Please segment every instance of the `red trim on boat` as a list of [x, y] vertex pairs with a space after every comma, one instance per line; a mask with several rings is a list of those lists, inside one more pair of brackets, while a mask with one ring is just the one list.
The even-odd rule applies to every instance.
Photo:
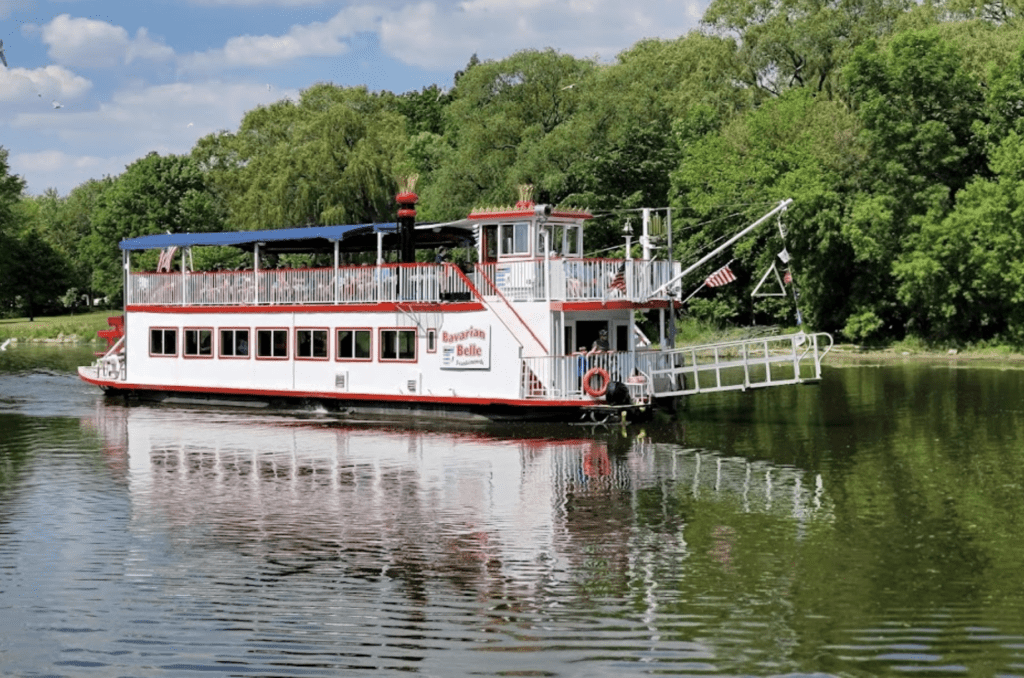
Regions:
[[304, 305], [217, 306], [175, 306], [153, 305], [134, 305], [126, 307], [127, 312], [207, 314], [222, 313], [228, 314], [251, 313], [363, 313], [380, 312], [384, 313], [401, 312], [468, 312], [484, 310], [484, 304], [477, 302], [445, 302], [441, 303], [405, 302], [382, 302], [370, 304]]
[[536, 407], [544, 408], [553, 407], [575, 407], [580, 408], [594, 405], [596, 401], [576, 400], [534, 400], [479, 397], [431, 396], [320, 392], [312, 391], [288, 391], [265, 389], [250, 389], [215, 387], [159, 385], [135, 384], [112, 381], [89, 377], [79, 372], [79, 377], [84, 381], [103, 388], [119, 391], [145, 391], [229, 395], [245, 395], [262, 397], [311, 398], [338, 400], [378, 401], [401, 403], [418, 403]]
[[[596, 300], [592, 301], [551, 301], [551, 311], [575, 311], [608, 310], [651, 309], [668, 308], [669, 304], [668, 300], [653, 300], [645, 302], [636, 302], [621, 299], [605, 301]], [[680, 308], [681, 304], [677, 300], [675, 308]]]

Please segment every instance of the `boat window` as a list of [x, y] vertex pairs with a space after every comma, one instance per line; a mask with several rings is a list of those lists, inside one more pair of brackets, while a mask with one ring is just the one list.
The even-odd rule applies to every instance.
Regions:
[[529, 222], [520, 222], [509, 224], [500, 224], [500, 254], [505, 255], [529, 255]]
[[426, 339], [426, 351], [429, 353], [435, 353], [437, 348], [436, 341], [436, 329], [431, 328], [427, 330]]
[[371, 360], [371, 332], [367, 329], [337, 329], [337, 360]]
[[483, 227], [485, 250], [485, 261], [495, 261], [497, 257], [498, 251], [497, 225], [490, 224]]
[[385, 361], [416, 361], [416, 330], [381, 330], [380, 334], [381, 340], [381, 353], [380, 360]]
[[256, 329], [257, 349], [256, 358], [271, 358], [280, 359], [288, 357], [288, 331], [285, 329]]
[[177, 356], [177, 351], [176, 338], [177, 332], [176, 328], [151, 328], [150, 347], [150, 354], [156, 356]]
[[249, 355], [249, 329], [220, 329], [220, 355], [223, 357], [238, 357], [247, 358]]
[[581, 254], [580, 241], [581, 228], [576, 225], [565, 227], [565, 244], [564, 253], [568, 255], [577, 255]]
[[329, 357], [328, 348], [328, 329], [298, 329], [296, 332], [296, 359], [326, 359]]
[[192, 357], [212, 357], [213, 353], [212, 346], [212, 329], [199, 329], [187, 328], [183, 330], [184, 344], [184, 355]]

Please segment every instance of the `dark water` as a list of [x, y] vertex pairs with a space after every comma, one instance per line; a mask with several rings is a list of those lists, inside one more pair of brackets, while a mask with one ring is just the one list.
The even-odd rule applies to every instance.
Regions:
[[426, 676], [812, 675], [851, 676], [923, 674], [1024, 675], [1024, 371], [913, 365], [829, 367], [820, 386], [696, 398], [676, 423], [597, 430], [571, 427], [472, 429], [346, 423], [322, 415], [119, 406], [105, 401], [70, 372], [88, 351], [18, 347], [0, 354], [0, 674], [21, 676], [311, 676], [420, 674]]

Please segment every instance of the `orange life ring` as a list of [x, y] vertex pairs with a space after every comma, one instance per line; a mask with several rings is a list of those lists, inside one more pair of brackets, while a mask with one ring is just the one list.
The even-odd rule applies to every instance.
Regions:
[[[593, 367], [583, 376], [583, 388], [586, 393], [592, 397], [598, 398], [603, 396], [606, 392], [610, 382], [610, 376], [607, 370], [599, 367]], [[598, 375], [602, 380], [599, 388], [593, 388], [591, 384], [591, 378]]]

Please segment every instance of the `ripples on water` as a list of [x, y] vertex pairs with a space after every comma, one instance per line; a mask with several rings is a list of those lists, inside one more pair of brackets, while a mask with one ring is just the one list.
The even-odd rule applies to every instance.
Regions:
[[64, 370], [0, 372], [0, 673], [7, 675], [314, 675], [415, 672], [424, 675], [873, 675], [899, 672], [1024, 675], [1024, 632], [1020, 559], [1020, 456], [1010, 435], [1022, 421], [1020, 407], [988, 425], [981, 412], [1015, 393], [968, 382], [951, 404], [937, 404], [906, 376], [830, 371], [823, 386], [695, 401], [680, 424], [621, 430], [545, 429], [464, 430], [356, 425], [321, 416], [119, 406], [105, 402]]

